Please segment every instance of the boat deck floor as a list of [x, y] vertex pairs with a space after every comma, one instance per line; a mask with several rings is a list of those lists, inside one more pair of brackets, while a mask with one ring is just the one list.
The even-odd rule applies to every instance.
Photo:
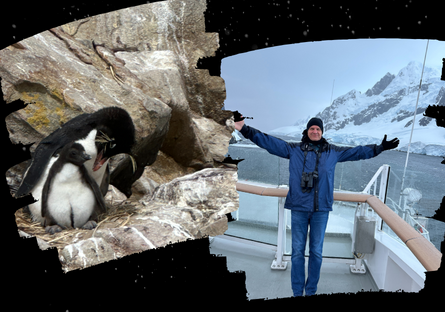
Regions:
[[[275, 258], [275, 251], [270, 248], [257, 245], [253, 245], [240, 241], [233, 241], [223, 235], [210, 238], [210, 253], [227, 258], [227, 267], [230, 272], [244, 271], [246, 275], [246, 283], [247, 295], [249, 300], [258, 299], [271, 299], [292, 297], [292, 292], [290, 279], [291, 263], [289, 262], [286, 270], [277, 270], [271, 269], [272, 262]], [[349, 264], [347, 262], [351, 260], [346, 258], [343, 264], [341, 259], [332, 260], [329, 258], [324, 258], [323, 260], [317, 294], [354, 293], [365, 291], [378, 291], [378, 290], [369, 272], [362, 274], [354, 274], [350, 272]], [[333, 244], [324, 244], [329, 248]], [[306, 258], [306, 270], [307, 268], [307, 256]]]

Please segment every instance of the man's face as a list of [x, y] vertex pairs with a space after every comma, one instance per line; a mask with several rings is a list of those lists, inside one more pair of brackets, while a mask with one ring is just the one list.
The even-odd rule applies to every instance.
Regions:
[[321, 139], [322, 133], [322, 132], [319, 126], [315, 125], [312, 125], [308, 130], [308, 135], [309, 139], [313, 141], [317, 141]]

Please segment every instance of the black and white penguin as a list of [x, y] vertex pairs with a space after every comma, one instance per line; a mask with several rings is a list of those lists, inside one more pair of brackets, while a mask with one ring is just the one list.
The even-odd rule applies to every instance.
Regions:
[[131, 147], [133, 146], [135, 137], [135, 129], [131, 118], [125, 110], [117, 107], [107, 107], [90, 114], [83, 114], [73, 118], [40, 142], [33, 155], [32, 159], [25, 172], [21, 183], [15, 195], [16, 199], [31, 193], [36, 202], [28, 206], [30, 212], [34, 221], [37, 221], [43, 224], [43, 218], [41, 214], [41, 204], [39, 200], [41, 197], [43, 187], [50, 169], [56, 160], [61, 149], [67, 144], [74, 141], [82, 145], [87, 153], [92, 157], [90, 160], [86, 161], [84, 165], [90, 175], [96, 182], [99, 186], [104, 197], [108, 190], [109, 180], [109, 173], [108, 159], [113, 156], [122, 153], [129, 154], [135, 166], [135, 163], [131, 154]]
[[79, 143], [73, 142], [68, 144], [61, 150], [57, 159], [53, 164], [50, 169], [42, 190], [42, 195], [41, 199], [42, 203], [42, 215], [46, 232], [53, 234], [60, 231], [65, 228], [77, 228], [92, 229], [96, 227], [97, 216], [106, 211], [105, 202], [98, 185], [92, 178], [85, 168], [84, 163], [92, 158], [91, 156], [86, 153], [84, 147]]

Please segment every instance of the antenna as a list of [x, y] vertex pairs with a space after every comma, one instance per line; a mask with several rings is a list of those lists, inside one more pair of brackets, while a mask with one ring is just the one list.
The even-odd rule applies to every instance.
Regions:
[[406, 160], [402, 179], [401, 186], [399, 201], [399, 207], [401, 204], [401, 200], [403, 195], [403, 189], [406, 171], [409, 155], [411, 142], [415, 123], [415, 118], [416, 116], [418, 103], [420, 94], [424, 70], [426, 58], [428, 49], [429, 40], [428, 38], [426, 49], [423, 65], [421, 76], [418, 93], [415, 109], [414, 113], [412, 126], [409, 143], [408, 146]]

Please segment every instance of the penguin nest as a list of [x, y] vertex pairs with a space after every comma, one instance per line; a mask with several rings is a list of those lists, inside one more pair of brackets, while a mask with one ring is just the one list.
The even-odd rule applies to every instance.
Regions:
[[21, 236], [30, 237], [36, 237], [40, 248], [42, 249], [53, 248], [62, 249], [66, 246], [92, 237], [98, 228], [112, 228], [123, 227], [129, 222], [130, 218], [136, 211], [135, 204], [128, 201], [123, 201], [116, 205], [113, 200], [113, 203], [107, 203], [108, 211], [104, 214], [99, 215], [98, 220], [98, 224], [96, 228], [92, 230], [80, 229], [66, 229], [52, 235], [46, 232], [44, 227], [38, 222], [33, 221], [29, 213], [25, 212], [23, 208], [16, 211], [15, 218], [18, 229]]

